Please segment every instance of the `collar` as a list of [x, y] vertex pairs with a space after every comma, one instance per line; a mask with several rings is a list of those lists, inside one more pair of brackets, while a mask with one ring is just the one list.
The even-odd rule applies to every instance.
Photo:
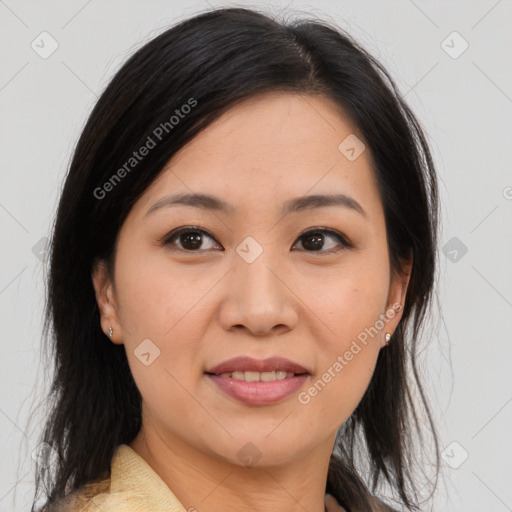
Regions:
[[[133, 512], [140, 510], [146, 512], [150, 510], [154, 512], [186, 512], [185, 508], [153, 469], [147, 464], [145, 460], [126, 444], [121, 444], [117, 449], [112, 459], [110, 482], [110, 493], [122, 499], [122, 495], [133, 497], [134, 504], [138, 504], [133, 508]], [[130, 507], [124, 510], [132, 510]]]
[[[121, 444], [116, 450], [111, 462], [110, 489], [101, 489], [107, 492], [101, 492], [93, 498], [92, 509], [79, 509], [85, 512], [99, 509], [106, 512], [188, 512], [159, 476], [147, 463], [144, 459], [127, 444]], [[327, 512], [345, 512], [332, 495], [325, 494], [325, 507]]]

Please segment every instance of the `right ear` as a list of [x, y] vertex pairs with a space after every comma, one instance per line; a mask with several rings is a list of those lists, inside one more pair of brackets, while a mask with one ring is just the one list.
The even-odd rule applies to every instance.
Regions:
[[94, 265], [91, 277], [95, 291], [96, 299], [100, 313], [101, 328], [107, 337], [110, 327], [113, 331], [113, 335], [111, 341], [116, 344], [122, 344], [121, 329], [119, 320], [118, 309], [115, 298], [113, 285], [108, 272], [105, 260], [99, 260]]

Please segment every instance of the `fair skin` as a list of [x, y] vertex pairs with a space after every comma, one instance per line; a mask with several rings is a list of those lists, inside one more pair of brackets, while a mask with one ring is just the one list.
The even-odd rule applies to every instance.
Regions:
[[[390, 273], [384, 214], [373, 172], [368, 148], [352, 162], [337, 148], [342, 140], [359, 131], [332, 101], [320, 96], [271, 93], [254, 97], [232, 108], [184, 147], [136, 202], [120, 230], [116, 252], [114, 279], [110, 282], [101, 264], [92, 273], [104, 332], [113, 327], [112, 343], [124, 344], [133, 376], [143, 398], [143, 427], [130, 446], [145, 459], [187, 509], [212, 512], [230, 511], [323, 512], [328, 464], [338, 430], [354, 411], [370, 382], [380, 349], [385, 349], [385, 332], [393, 333], [402, 315], [398, 311], [323, 389], [306, 404], [298, 400], [299, 393], [309, 389], [349, 348], [356, 337], [397, 304], [404, 304], [409, 275], [395, 276]], [[235, 356], [247, 355], [260, 359], [278, 355], [299, 363], [311, 372], [301, 390], [271, 405], [249, 405], [223, 393], [204, 372], [209, 368]], [[343, 193], [358, 202], [365, 214], [345, 206], [333, 205], [281, 214], [284, 202], [307, 195]], [[232, 210], [226, 212], [183, 205], [162, 207], [146, 215], [147, 210], [164, 196], [179, 193], [209, 194], [230, 203]], [[161, 351], [159, 357], [146, 367], [133, 352], [147, 338]], [[264, 251], [250, 264], [235, 249], [250, 235]], [[321, 227], [340, 233], [354, 245], [345, 249], [335, 234], [326, 233], [317, 250], [305, 231]], [[249, 443], [256, 447], [259, 460], [250, 468], [236, 454]], [[166, 247], [159, 241], [180, 226], [197, 226], [191, 235], [176, 236]], [[199, 227], [205, 231], [195, 246], [189, 241]], [[328, 510], [341, 510], [330, 501]]]

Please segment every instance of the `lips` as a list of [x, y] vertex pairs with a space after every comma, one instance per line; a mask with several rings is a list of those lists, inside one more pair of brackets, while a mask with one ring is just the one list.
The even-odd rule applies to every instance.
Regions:
[[260, 360], [246, 356], [233, 358], [211, 368], [205, 372], [206, 378], [225, 394], [248, 405], [261, 406], [275, 404], [289, 397], [300, 390], [311, 377], [311, 372], [303, 366], [286, 358], [278, 357], [271, 357], [264, 360]]
[[205, 373], [213, 375], [218, 375], [236, 372], [277, 372], [279, 371], [298, 375], [311, 373], [306, 368], [299, 364], [288, 359], [280, 357], [271, 357], [264, 360], [255, 359], [247, 356], [243, 356], [230, 359], [209, 369]]

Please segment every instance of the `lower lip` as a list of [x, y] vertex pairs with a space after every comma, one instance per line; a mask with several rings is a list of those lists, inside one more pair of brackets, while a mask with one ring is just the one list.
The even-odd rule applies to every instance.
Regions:
[[226, 377], [221, 377], [216, 375], [206, 374], [221, 390], [230, 396], [240, 401], [250, 405], [265, 405], [272, 404], [284, 399], [293, 394], [301, 388], [309, 376], [309, 374], [303, 374], [281, 380], [277, 380], [269, 382], [248, 382]]

